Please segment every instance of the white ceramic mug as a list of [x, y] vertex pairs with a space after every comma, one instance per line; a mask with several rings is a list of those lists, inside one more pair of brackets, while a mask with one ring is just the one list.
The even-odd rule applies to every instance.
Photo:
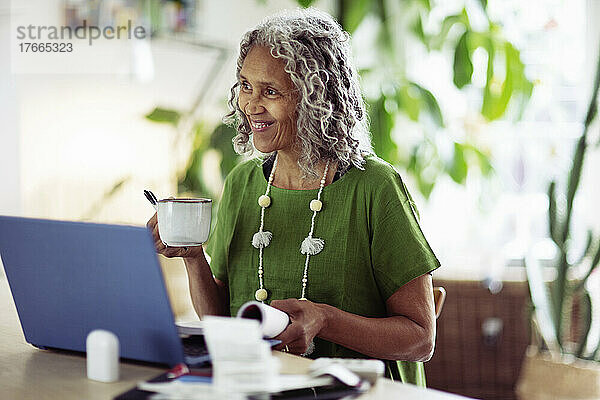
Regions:
[[196, 246], [203, 244], [208, 239], [211, 223], [211, 216], [212, 200], [203, 198], [170, 198], [158, 200], [157, 210], [158, 226], [160, 238], [165, 245], [173, 247]]

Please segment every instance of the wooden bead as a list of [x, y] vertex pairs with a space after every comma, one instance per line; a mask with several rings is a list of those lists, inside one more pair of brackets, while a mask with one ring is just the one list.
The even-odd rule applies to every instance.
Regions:
[[258, 202], [259, 206], [265, 208], [270, 206], [271, 202], [271, 200], [269, 196], [265, 195], [261, 195], [258, 200]]
[[263, 301], [267, 299], [268, 295], [267, 291], [263, 288], [259, 289], [255, 292], [255, 297], [257, 301]]
[[315, 199], [310, 202], [310, 209], [313, 211], [321, 211], [322, 207], [322, 202], [319, 200]]

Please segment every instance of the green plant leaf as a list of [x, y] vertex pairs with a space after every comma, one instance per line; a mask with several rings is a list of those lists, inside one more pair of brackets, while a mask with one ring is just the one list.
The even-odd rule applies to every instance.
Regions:
[[120, 190], [123, 185], [130, 180], [130, 176], [123, 178], [115, 183], [111, 188], [103, 197], [107, 199], [113, 196], [116, 192]]
[[531, 96], [533, 91], [533, 84], [527, 77], [525, 73], [525, 66], [522, 61], [520, 55], [520, 51], [515, 48], [511, 44], [507, 42], [507, 51], [509, 55], [510, 65], [512, 72], [513, 90], [514, 90], [511, 101], [515, 101], [518, 112], [515, 117], [515, 121], [521, 119], [522, 115]]
[[431, 11], [431, 4], [429, 0], [417, 0], [418, 3], [421, 4], [422, 7], [428, 11]]
[[[597, 102], [598, 94], [600, 87], [600, 51], [596, 54], [599, 54], [597, 61], [597, 65], [596, 70], [592, 92], [592, 97], [589, 104], [587, 113], [586, 114], [586, 118], [584, 124], [584, 136], [587, 131], [587, 129], [595, 118], [597, 114], [598, 108]], [[597, 143], [600, 144], [600, 141]]]
[[576, 291], [584, 288], [586, 283], [588, 279], [595, 270], [600, 264], [600, 238], [597, 242], [597, 245], [589, 267], [587, 271], [579, 282], [575, 289]]
[[393, 43], [394, 39], [390, 25], [391, 23], [390, 18], [388, 18], [388, 11], [385, 0], [373, 0], [373, 10], [379, 21], [379, 30], [377, 36], [377, 41], [376, 45], [381, 49], [382, 55], [386, 55], [385, 53], [389, 53], [388, 55], [395, 56], [395, 51]]
[[373, 146], [375, 153], [382, 158], [393, 164], [398, 163], [398, 151], [396, 143], [392, 139], [391, 134], [393, 126], [393, 115], [387, 111], [385, 107], [386, 98], [382, 93], [379, 98], [372, 102], [370, 102], [369, 113], [371, 123], [371, 127]]
[[410, 119], [414, 121], [418, 121], [421, 109], [422, 101], [421, 94], [416, 86], [411, 84], [404, 84], [396, 89], [396, 100], [399, 108], [405, 111], [405, 112]]
[[363, 20], [368, 13], [372, 4], [371, 0], [355, 0], [357, 1], [339, 0], [344, 2], [343, 11], [343, 28], [350, 33], [353, 33]]
[[421, 176], [419, 176], [418, 179], [418, 187], [420, 192], [424, 197], [425, 199], [429, 199], [433, 190], [435, 186], [435, 182], [433, 182], [426, 180]]
[[489, 121], [494, 120], [499, 113], [503, 113], [504, 111], [499, 104], [498, 99], [501, 93], [504, 89], [504, 82], [497, 80], [494, 73], [495, 53], [495, 49], [492, 42], [486, 38], [481, 38], [479, 46], [485, 49], [488, 55], [486, 70], [486, 83], [484, 89], [482, 106], [481, 111], [482, 115]]
[[590, 276], [591, 274], [595, 268], [597, 268], [600, 262], [600, 239], [597, 240], [598, 245], [597, 249], [592, 259], [591, 264], [590, 272], [586, 275]]
[[[502, 39], [495, 39], [494, 35], [487, 34], [485, 35], [480, 35], [477, 46], [483, 47], [488, 54], [488, 61], [486, 85], [484, 91], [484, 98], [482, 106], [482, 114], [490, 121], [498, 119], [504, 115], [511, 100], [518, 101], [516, 111], [515, 120], [520, 118], [533, 90], [533, 85], [527, 78], [525, 74], [525, 67], [520, 58], [520, 52], [510, 43]], [[500, 49], [503, 56], [505, 73], [505, 77], [499, 77], [494, 74], [494, 65], [496, 57], [496, 49]]]
[[465, 143], [463, 145], [464, 149], [470, 153], [474, 154], [481, 172], [485, 176], [490, 176], [494, 171], [490, 158], [488, 155], [474, 145], [473, 144]]
[[551, 292], [553, 304], [555, 330], [557, 339], [560, 346], [562, 346], [563, 332], [563, 322], [569, 322], [567, 318], [565, 321], [565, 303], [567, 299], [567, 291], [568, 283], [567, 278], [570, 265], [567, 260], [567, 256], [564, 249], [560, 249], [558, 260], [556, 266], [557, 274], [555, 279], [551, 288]]
[[211, 135], [210, 146], [216, 149], [221, 153], [222, 157], [220, 165], [222, 178], [224, 179], [229, 173], [239, 162], [241, 158], [233, 149], [232, 141], [233, 137], [237, 134], [236, 129], [225, 124], [219, 124], [214, 130]]
[[428, 112], [435, 124], [439, 127], [444, 127], [444, 123], [443, 116], [436, 98], [430, 91], [421, 86], [414, 82], [411, 82], [410, 85], [418, 91], [420, 95], [422, 101], [425, 105]]
[[467, 31], [472, 31], [470, 23], [469, 15], [466, 9], [467, 8], [463, 8], [460, 15], [461, 20], [465, 27]]
[[160, 108], [162, 107], [157, 107], [144, 117], [154, 122], [165, 123], [169, 123], [175, 126], [179, 121], [181, 117], [182, 113], [178, 111], [170, 109]]
[[422, 18], [420, 14], [418, 14], [415, 18], [415, 19], [412, 25], [411, 29], [414, 35], [428, 48], [429, 48], [429, 40], [424, 31], [423, 26]]
[[124, 184], [131, 180], [131, 176], [126, 176], [117, 181], [94, 203], [92, 205], [87, 212], [84, 213], [84, 219], [88, 219], [92, 218], [96, 216], [100, 213], [107, 203], [116, 193], [120, 191]]
[[484, 100], [482, 106], [482, 114], [490, 121], [497, 119], [503, 115], [510, 99], [512, 97], [514, 84], [513, 79], [513, 64], [516, 62], [514, 58], [514, 52], [507, 50], [513, 47], [508, 44], [504, 43], [505, 52], [504, 56], [506, 73], [502, 82], [494, 75], [493, 68], [493, 64], [495, 60], [495, 49], [492, 41], [489, 39], [486, 48], [488, 55], [488, 72], [486, 84], [484, 91]]
[[471, 82], [473, 71], [473, 66], [470, 55], [468, 43], [469, 31], [466, 31], [460, 38], [455, 49], [454, 58], [454, 76], [453, 81], [456, 87], [460, 89]]
[[460, 184], [464, 184], [466, 180], [468, 169], [468, 165], [465, 158], [464, 147], [460, 143], [454, 142], [454, 154], [452, 162], [448, 172], [451, 178], [456, 182]]
[[565, 215], [565, 221], [562, 227], [561, 238], [563, 243], [565, 243], [569, 236], [570, 223], [575, 195], [578, 187], [581, 175], [583, 164], [586, 147], [586, 136], [584, 133], [578, 140], [568, 181], [567, 188], [567, 207]]
[[452, 27], [456, 24], [463, 24], [463, 19], [462, 15], [452, 15], [447, 17], [442, 21], [440, 32], [432, 37], [430, 39], [429, 43], [431, 48], [436, 49], [441, 49]]
[[202, 159], [206, 151], [209, 147], [209, 142], [207, 139], [208, 133], [203, 123], [197, 123], [194, 127], [193, 133], [194, 137], [193, 144], [193, 148], [190, 154], [187, 165], [183, 174], [178, 179], [178, 193], [192, 193], [197, 196], [209, 196], [210, 192], [204, 181], [202, 173]]
[[579, 307], [579, 314], [578, 318], [580, 335], [577, 341], [579, 344], [575, 354], [577, 358], [582, 358], [583, 354], [585, 351], [591, 326], [592, 318], [592, 305], [591, 298], [588, 292], [585, 290], [580, 298]]
[[310, 7], [314, 2], [316, 0], [297, 0], [297, 2], [301, 7], [306, 8]]
[[478, 160], [480, 169], [483, 175], [487, 176], [491, 175], [494, 171], [491, 161], [488, 155], [485, 154], [485, 153], [473, 146], [471, 149], [476, 155]]
[[549, 186], [547, 194], [549, 203], [549, 232], [550, 236], [555, 243], [559, 248], [562, 248], [564, 244], [561, 238], [559, 233], [560, 231], [561, 221], [559, 221], [559, 215], [557, 211], [556, 188], [556, 182], [552, 181]]
[[572, 264], [576, 265], [580, 264], [585, 258], [587, 256], [588, 256], [591, 250], [591, 247], [593, 243], [593, 231], [591, 230], [587, 230], [586, 244], [582, 253], [581, 257], [576, 261]]
[[427, 145], [423, 142], [412, 149], [411, 154], [407, 168], [408, 171], [412, 173], [416, 181], [419, 192], [423, 195], [425, 199], [429, 198], [432, 192], [435, 185], [435, 179], [432, 180], [427, 178], [426, 177], [423, 171], [425, 166], [429, 165], [428, 160], [424, 160], [419, 154], [422, 147]]
[[532, 94], [533, 90], [533, 83], [526, 78], [521, 82], [519, 87], [515, 87], [512, 98], [511, 98], [510, 102], [514, 104], [514, 108], [515, 112], [513, 118], [514, 121], [518, 121], [521, 120]]
[[567, 206], [568, 210], [572, 210], [575, 196], [579, 183], [582, 171], [583, 165], [583, 161], [587, 145], [586, 138], [582, 135], [578, 140], [571, 171], [569, 178], [567, 190]]

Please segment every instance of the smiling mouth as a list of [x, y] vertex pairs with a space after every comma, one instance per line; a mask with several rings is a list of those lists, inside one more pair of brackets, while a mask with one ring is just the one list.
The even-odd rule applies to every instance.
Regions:
[[273, 125], [275, 121], [250, 121], [251, 126], [254, 131], [261, 131], [265, 130], [272, 125]]

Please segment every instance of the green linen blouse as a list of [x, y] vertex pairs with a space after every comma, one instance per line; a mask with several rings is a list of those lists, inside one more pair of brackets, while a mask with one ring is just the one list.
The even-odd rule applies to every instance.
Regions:
[[[306, 297], [313, 302], [329, 304], [347, 312], [374, 318], [387, 316], [385, 302], [396, 290], [413, 279], [438, 268], [440, 264], [420, 229], [414, 203], [398, 172], [389, 164], [373, 155], [368, 155], [363, 169], [351, 168], [341, 178], [324, 188], [321, 197], [323, 207], [316, 217], [313, 237], [325, 240], [324, 249], [318, 254], [310, 257]], [[211, 270], [218, 279], [228, 284], [231, 315], [236, 315], [237, 311], [245, 302], [254, 300], [255, 291], [259, 288], [258, 277], [259, 250], [252, 246], [252, 238], [260, 226], [259, 196], [265, 193], [267, 184], [260, 160], [250, 160], [237, 165], [226, 178], [215, 227], [205, 247], [211, 258]], [[301, 297], [302, 279], [306, 256], [300, 253], [300, 245], [310, 230], [312, 213], [308, 203], [317, 197], [318, 190], [289, 190], [271, 186], [271, 205], [265, 210], [264, 229], [273, 233], [270, 245], [263, 250], [264, 287], [269, 291], [269, 300]], [[425, 386], [422, 363], [403, 362], [387, 362], [389, 375], [411, 383]], [[315, 350], [309, 357], [344, 357], [365, 358], [366, 356], [334, 343], [315, 337]]]

